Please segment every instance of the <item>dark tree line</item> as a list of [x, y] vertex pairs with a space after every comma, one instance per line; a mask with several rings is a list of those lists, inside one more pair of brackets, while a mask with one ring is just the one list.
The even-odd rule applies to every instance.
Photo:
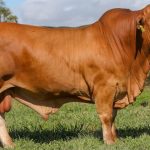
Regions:
[[3, 0], [0, 0], [0, 22], [13, 22], [17, 23], [18, 21], [18, 20], [17, 16], [13, 15], [10, 9], [6, 7], [6, 6]]

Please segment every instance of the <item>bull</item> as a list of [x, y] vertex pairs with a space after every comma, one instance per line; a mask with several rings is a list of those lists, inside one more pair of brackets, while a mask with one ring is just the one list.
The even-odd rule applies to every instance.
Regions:
[[150, 67], [150, 57], [150, 4], [143, 9], [136, 11], [132, 11], [128, 9], [113, 9], [106, 12], [99, 20], [92, 24], [80, 27], [70, 28], [65, 27], [61, 28], [52, 28], [40, 27], [10, 23], [0, 23], [0, 141], [4, 147], [9, 147], [13, 146], [12, 140], [8, 133], [3, 115], [11, 109], [11, 104], [13, 97], [15, 99], [39, 113], [46, 121], [49, 115], [55, 113], [64, 103], [71, 102], [95, 103], [97, 112], [102, 124], [104, 142], [108, 144], [114, 143], [117, 137], [115, 125], [114, 123], [117, 112], [117, 110], [125, 107], [134, 102], [137, 96], [142, 92], [145, 80]]

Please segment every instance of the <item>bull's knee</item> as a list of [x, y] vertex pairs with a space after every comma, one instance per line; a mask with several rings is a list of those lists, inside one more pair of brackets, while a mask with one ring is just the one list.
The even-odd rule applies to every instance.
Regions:
[[100, 114], [99, 116], [101, 120], [102, 124], [103, 126], [103, 124], [108, 125], [111, 123], [112, 119], [112, 115], [106, 114]]

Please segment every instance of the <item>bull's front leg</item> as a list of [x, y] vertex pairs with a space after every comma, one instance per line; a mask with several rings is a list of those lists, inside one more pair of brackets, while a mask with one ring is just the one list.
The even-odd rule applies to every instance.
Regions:
[[1, 143], [4, 148], [10, 148], [14, 147], [14, 145], [11, 138], [8, 133], [5, 122], [4, 116], [5, 115], [1, 113], [0, 116], [0, 139]]
[[106, 144], [113, 144], [115, 142], [116, 136], [116, 132], [114, 123], [114, 119], [116, 115], [117, 114], [113, 114], [113, 103], [115, 92], [115, 88], [105, 88], [103, 87], [101, 91], [97, 92], [95, 95], [95, 101], [97, 112], [101, 121], [102, 125], [103, 135], [103, 139]]
[[112, 134], [115, 141], [117, 139], [117, 135], [115, 123], [115, 119], [117, 115], [117, 109], [113, 109], [113, 113], [112, 124]]

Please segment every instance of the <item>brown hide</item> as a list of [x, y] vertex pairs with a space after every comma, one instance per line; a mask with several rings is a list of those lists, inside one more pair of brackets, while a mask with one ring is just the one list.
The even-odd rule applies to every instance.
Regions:
[[39, 27], [9, 23], [0, 23], [0, 70], [1, 86], [0, 91], [1, 93], [5, 92], [6, 96], [1, 102], [0, 107], [0, 112], [8, 111], [10, 106], [10, 95], [26, 105], [37, 111], [43, 118], [47, 119], [47, 115], [54, 112], [65, 103], [75, 101], [90, 102], [94, 102], [96, 94], [103, 89], [103, 86], [112, 87], [116, 88], [112, 101], [114, 101], [114, 107], [118, 108], [122, 108], [134, 101], [143, 88], [144, 82], [149, 69], [149, 45], [147, 37], [149, 33], [149, 27], [144, 33], [139, 29], [137, 29], [137, 21], [146, 9], [138, 11], [131, 11], [127, 9], [114, 9], [107, 12], [96, 22], [90, 25], [74, 28], [49, 28]]

